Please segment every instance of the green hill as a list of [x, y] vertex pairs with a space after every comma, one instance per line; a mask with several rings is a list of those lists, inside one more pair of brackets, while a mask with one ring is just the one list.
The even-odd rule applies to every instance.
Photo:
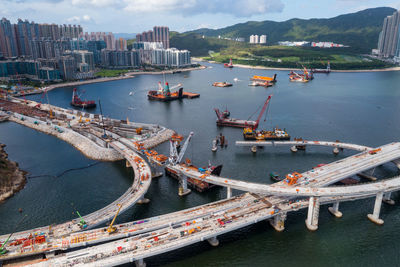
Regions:
[[[354, 13], [347, 14], [327, 19], [293, 19], [282, 22], [266, 21], [259, 22], [251, 21], [215, 30], [211, 29], [199, 29], [194, 31], [186, 32], [213, 37], [221, 36], [230, 38], [241, 37], [248, 41], [250, 35], [255, 34], [261, 35], [266, 33], [268, 44], [275, 44], [279, 41], [330, 41], [351, 46], [351, 50], [355, 52], [365, 53], [369, 53], [371, 49], [376, 48], [379, 34], [382, 28], [383, 21], [385, 17], [394, 13], [395, 9], [388, 7], [381, 7], [368, 9]], [[225, 44], [213, 44], [217, 47]], [[193, 39], [193, 35], [186, 35]]]

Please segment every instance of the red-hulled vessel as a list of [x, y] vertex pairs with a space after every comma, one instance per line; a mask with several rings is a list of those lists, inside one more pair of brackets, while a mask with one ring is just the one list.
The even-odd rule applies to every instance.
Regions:
[[91, 100], [86, 100], [82, 101], [78, 95], [77, 93], [77, 89], [75, 88], [74, 87], [73, 92], [71, 104], [72, 106], [82, 108], [92, 108], [96, 107], [96, 105], [95, 101]]

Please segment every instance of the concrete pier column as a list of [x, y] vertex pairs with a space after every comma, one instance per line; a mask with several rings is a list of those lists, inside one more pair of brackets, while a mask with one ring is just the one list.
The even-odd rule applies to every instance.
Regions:
[[298, 151], [297, 147], [294, 145], [290, 148], [291, 152], [295, 152], [294, 153]]
[[383, 197], [383, 202], [390, 205], [395, 205], [395, 201], [391, 199], [391, 192], [388, 192], [384, 194]]
[[137, 204], [146, 204], [150, 202], [150, 199], [145, 198], [144, 195], [137, 201]]
[[379, 218], [381, 206], [382, 201], [383, 197], [383, 192], [379, 192], [376, 196], [376, 197], [373, 214], [369, 214], [367, 215], [368, 219], [375, 223], [379, 225], [381, 225], [385, 222], [383, 220]]
[[138, 259], [140, 260], [136, 260], [135, 263], [136, 267], [146, 267], [146, 264], [143, 259]]
[[189, 189], [188, 190], [187, 181], [187, 176], [180, 174], [179, 177], [179, 193], [178, 191], [179, 196], [183, 196], [188, 194], [192, 191]]
[[227, 187], [227, 197], [228, 199], [232, 197], [232, 191], [231, 187]]
[[318, 229], [319, 207], [320, 208], [319, 198], [315, 197], [310, 197], [309, 201], [309, 205], [307, 218], [306, 223], [307, 228], [311, 231], [314, 231]]
[[219, 241], [216, 236], [208, 239], [206, 240], [208, 241], [210, 245], [215, 247], [219, 245]]
[[151, 164], [151, 172], [152, 178], [158, 178], [163, 176], [163, 172], [159, 171], [159, 166], [157, 164], [153, 164], [152, 166]]
[[333, 154], [335, 155], [339, 154], [339, 149], [336, 147], [334, 147], [333, 150]]
[[257, 151], [257, 145], [256, 147], [255, 145], [251, 147], [251, 151], [254, 153], [258, 152]]
[[277, 231], [280, 232], [284, 230], [284, 223], [286, 219], [287, 216], [286, 213], [281, 213], [270, 219], [270, 223], [273, 228]]
[[341, 218], [342, 217], [342, 213], [339, 210], [339, 202], [335, 202], [332, 207], [329, 207], [328, 209], [331, 214], [338, 218]]

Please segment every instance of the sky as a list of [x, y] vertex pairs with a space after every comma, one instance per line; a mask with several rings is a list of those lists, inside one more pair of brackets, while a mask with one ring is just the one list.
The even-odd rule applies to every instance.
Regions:
[[84, 30], [90, 32], [97, 31], [121, 33], [138, 33], [152, 29], [154, 25], [169, 26], [170, 30], [182, 32], [205, 27], [215, 29], [249, 21], [261, 21], [265, 20], [284, 21], [293, 18], [328, 18], [369, 8], [386, 6], [400, 9], [400, 0], [394, 0], [267, 0], [140, 0], [0, 0], [0, 16], [9, 19], [12, 23], [16, 23], [18, 18], [25, 19], [39, 23], [74, 24], [80, 24]]

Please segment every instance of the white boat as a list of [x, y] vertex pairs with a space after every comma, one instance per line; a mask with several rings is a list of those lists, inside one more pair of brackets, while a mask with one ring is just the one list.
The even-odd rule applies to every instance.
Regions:
[[134, 94], [132, 91], [128, 94], [131, 96]]

